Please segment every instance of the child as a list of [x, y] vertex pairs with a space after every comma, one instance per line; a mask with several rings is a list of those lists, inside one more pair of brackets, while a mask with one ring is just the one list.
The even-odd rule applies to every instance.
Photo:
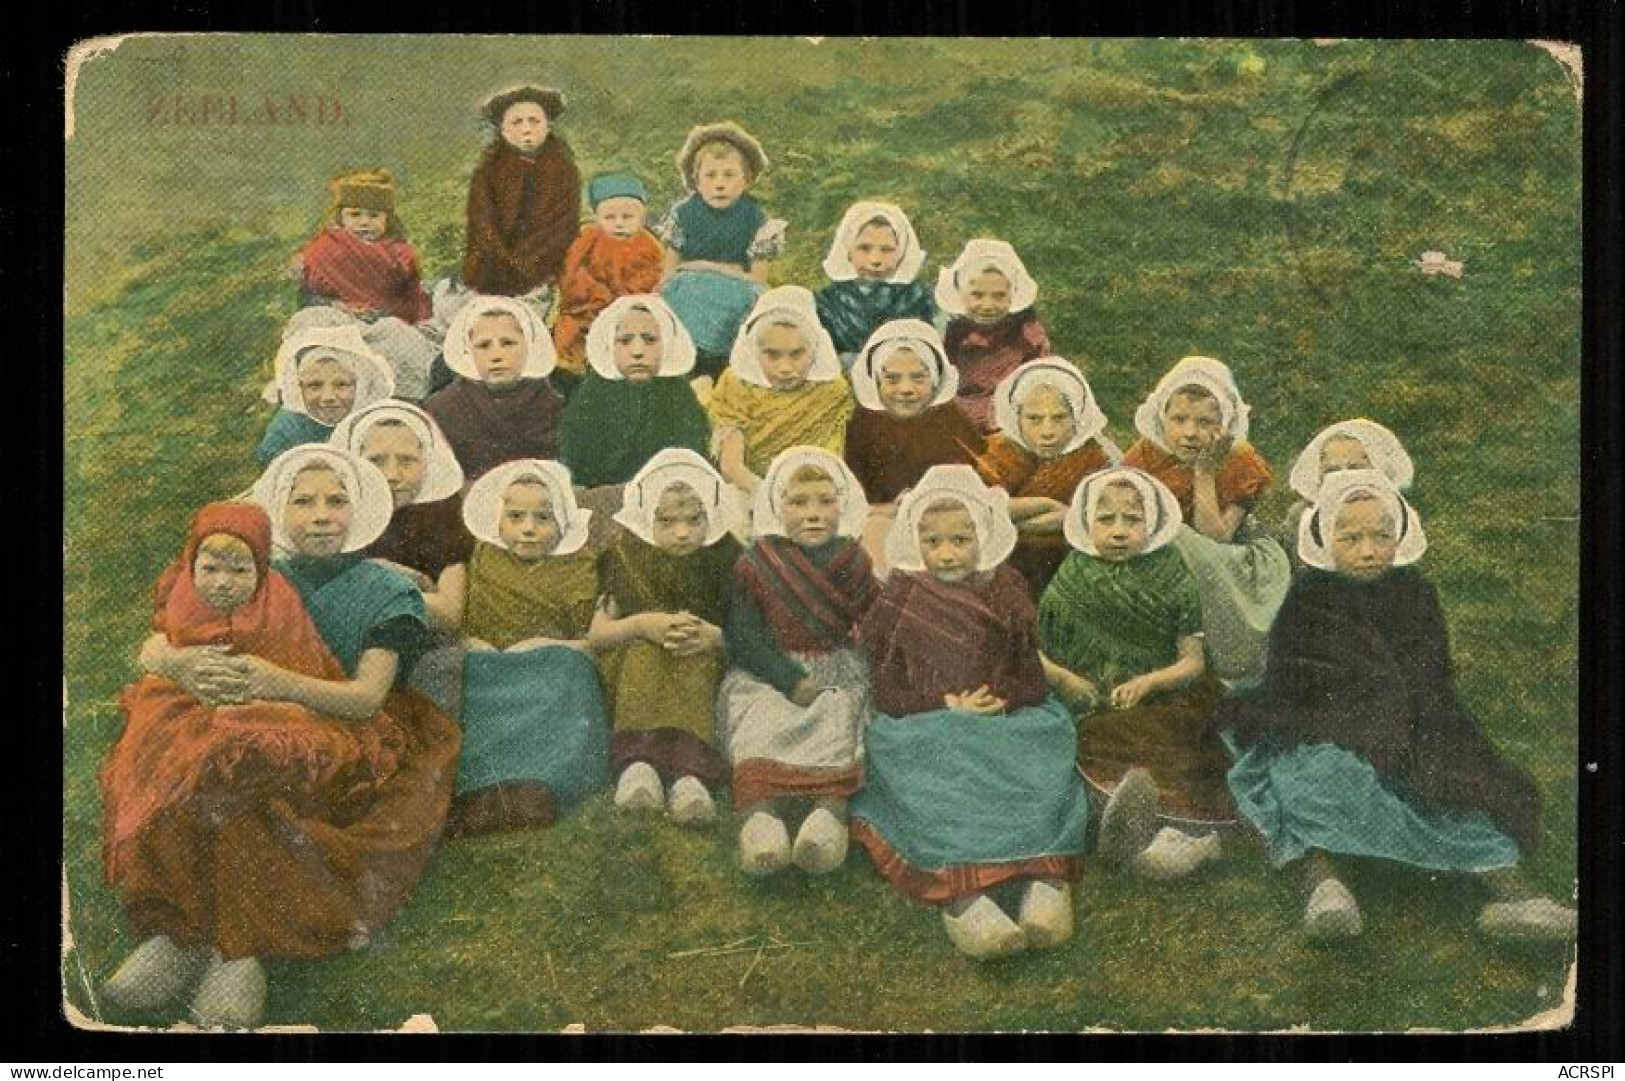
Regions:
[[1114, 464], [1122, 455], [1105, 434], [1106, 421], [1087, 382], [1073, 365], [1061, 358], [1051, 357], [1025, 363], [1004, 379], [994, 393], [993, 412], [997, 429], [976, 465], [986, 483], [1002, 487], [1011, 495], [1010, 512], [1020, 537], [1010, 562], [1023, 576], [1036, 600], [1069, 551], [1062, 533], [1064, 516], [1083, 477]]
[[[1017, 540], [1002, 490], [986, 488], [967, 465], [930, 469], [900, 505], [890, 539], [892, 574], [859, 626], [858, 639], [868, 660], [875, 711], [865, 733], [865, 785], [852, 800], [853, 838], [866, 848], [882, 874], [902, 893], [941, 907], [948, 937], [965, 955], [982, 958], [1055, 945], [1070, 937], [1073, 923], [1068, 879], [1076, 876], [1089, 804], [1074, 767], [1076, 739], [1071, 715], [1049, 692], [1039, 654], [1035, 610], [1018, 575], [1001, 564]], [[989, 891], [1008, 884], [1020, 892], [1001, 907]]]
[[[732, 667], [723, 680], [716, 705], [717, 725], [733, 767], [732, 790], [740, 821], [739, 860], [748, 875], [769, 875], [792, 863], [812, 875], [831, 872], [844, 862], [847, 846], [846, 805], [861, 783], [861, 726], [867, 710], [867, 682], [863, 661], [852, 643], [853, 629], [871, 604], [876, 590], [872, 565], [856, 540], [867, 518], [867, 504], [857, 480], [839, 459], [823, 448], [791, 447], [775, 457], [756, 490], [754, 517], [755, 542], [736, 565], [725, 635]], [[803, 815], [792, 846], [785, 816]]]
[[330, 182], [332, 200], [326, 223], [294, 261], [303, 307], [290, 322], [288, 332], [327, 326], [359, 326], [369, 344], [391, 363], [397, 396], [418, 402], [429, 394], [431, 369], [441, 347], [419, 326], [433, 319], [432, 303], [421, 285], [417, 256], [395, 211], [395, 184], [388, 170], [378, 169], [346, 173]]
[[355, 410], [389, 398], [395, 388], [389, 363], [369, 347], [358, 327], [313, 327], [293, 333], [281, 344], [276, 359], [275, 395], [280, 404], [255, 452], [263, 466], [285, 451], [299, 445], [327, 442], [336, 425]]
[[710, 431], [706, 414], [684, 376], [693, 369], [694, 345], [671, 309], [656, 295], [619, 297], [600, 313], [589, 331], [586, 345], [589, 373], [572, 395], [561, 420], [560, 456], [577, 484], [589, 488], [623, 485], [663, 448], [685, 448], [703, 454], [708, 450]]
[[560, 309], [554, 332], [560, 371], [573, 385], [584, 375], [586, 364], [585, 335], [597, 315], [616, 297], [651, 293], [659, 287], [663, 266], [663, 250], [658, 239], [644, 227], [648, 193], [642, 181], [629, 173], [595, 175], [588, 183], [588, 200], [594, 217], [567, 251], [560, 280]]
[[800, 286], [783, 286], [764, 293], [740, 329], [729, 363], [706, 403], [712, 430], [712, 453], [724, 478], [747, 493], [755, 492], [768, 465], [779, 453], [793, 446], [818, 446], [838, 456], [844, 450], [846, 427], [853, 410], [852, 396], [829, 337], [817, 320], [812, 294]]
[[[1206, 673], [1200, 604], [1196, 584], [1177, 551], [1168, 546], [1181, 526], [1180, 506], [1166, 486], [1135, 469], [1120, 467], [1095, 473], [1082, 482], [1068, 510], [1064, 536], [1073, 549], [1043, 595], [1039, 608], [1039, 633], [1052, 686], [1080, 715], [1079, 766], [1092, 791], [1107, 797], [1096, 847], [1100, 854], [1155, 880], [1181, 877], [1220, 855], [1218, 828], [1235, 818], [1223, 780], [1229, 764], [1223, 745], [1209, 729], [1220, 688]], [[1155, 831], [1159, 785], [1168, 817], [1184, 828]]]
[[1412, 460], [1393, 432], [1374, 421], [1357, 418], [1330, 425], [1315, 436], [1300, 455], [1289, 474], [1289, 485], [1299, 497], [1289, 510], [1285, 524], [1284, 536], [1296, 567], [1296, 544], [1302, 517], [1313, 507], [1322, 479], [1328, 474], [1344, 470], [1377, 468], [1401, 491], [1409, 488], [1415, 474]]
[[730, 490], [711, 466], [691, 449], [668, 450], [654, 456], [626, 486], [623, 506], [614, 518], [626, 529], [600, 557], [598, 567], [601, 596], [590, 630], [613, 720], [610, 760], [617, 778], [615, 805], [630, 810], [668, 809], [674, 822], [702, 826], [716, 816], [711, 790], [728, 782], [730, 766], [711, 743], [713, 702], [726, 665], [722, 627], [738, 545], [729, 534], [732, 521]]
[[475, 297], [459, 311], [446, 334], [445, 362], [459, 378], [427, 399], [423, 409], [439, 423], [470, 483], [501, 463], [522, 458], [551, 459], [556, 453], [563, 400], [547, 380], [555, 365], [552, 339], [533, 308], [515, 299], [504, 297]]
[[700, 125], [690, 130], [676, 161], [688, 196], [673, 207], [657, 230], [666, 246], [662, 295], [686, 327], [698, 350], [697, 390], [705, 394], [725, 362], [742, 320], [764, 289], [770, 262], [782, 251], [786, 222], [771, 218], [748, 192], [770, 165], [758, 141], [733, 122]]
[[891, 529], [892, 504], [933, 465], [974, 464], [985, 450], [984, 436], [955, 403], [959, 377], [943, 351], [941, 339], [929, 324], [914, 320], [894, 320], [876, 330], [854, 364], [850, 376], [858, 407], [847, 426], [845, 458], [873, 505], [863, 542], [882, 578], [886, 570], [886, 538]]
[[557, 90], [528, 85], [496, 93], [481, 105], [481, 116], [493, 135], [472, 175], [467, 203], [467, 238], [462, 270], [463, 284], [479, 294], [536, 298], [542, 311], [551, 306], [546, 295], [559, 277], [567, 250], [578, 234], [580, 221], [580, 177], [569, 146], [553, 128], [563, 110], [563, 97]]
[[469, 569], [469, 596], [464, 625], [463, 749], [458, 772], [457, 794], [447, 826], [450, 833], [469, 835], [551, 824], [559, 811], [608, 782], [609, 721], [586, 638], [598, 594], [593, 554], [586, 550], [589, 513], [576, 507], [567, 470], [553, 462], [525, 460], [503, 464], [485, 475], [470, 489], [464, 508], [467, 528], [479, 538]]
[[1338, 871], [1344, 857], [1383, 858], [1434, 872], [1464, 872], [1479, 875], [1491, 895], [1478, 924], [1491, 939], [1573, 941], [1575, 911], [1531, 892], [1516, 876], [1516, 863], [1539, 843], [1539, 795], [1529, 777], [1503, 759], [1456, 694], [1446, 624], [1435, 589], [1414, 566], [1427, 544], [1416, 513], [1381, 472], [1356, 469], [1327, 475], [1299, 532], [1299, 551], [1304, 565], [1275, 620], [1263, 683], [1223, 711], [1237, 759], [1228, 779], [1240, 810], [1264, 835], [1273, 864], [1299, 866], [1305, 873], [1304, 931], [1314, 940], [1358, 935], [1364, 918]]
[[1179, 502], [1186, 525], [1172, 542], [1196, 578], [1203, 611], [1207, 660], [1212, 673], [1228, 686], [1246, 685], [1261, 674], [1266, 635], [1290, 582], [1291, 566], [1282, 547], [1256, 524], [1250, 512], [1274, 480], [1268, 465], [1247, 440], [1250, 413], [1227, 366], [1212, 358], [1194, 356], [1181, 359], [1161, 380], [1136, 412], [1135, 425], [1140, 436], [1125, 455], [1122, 464], [1140, 469], [1165, 484]]
[[822, 266], [831, 282], [817, 293], [817, 313], [840, 355], [844, 369], [848, 369], [875, 329], [887, 321], [910, 318], [933, 324], [938, 313], [926, 286], [916, 280], [925, 257], [909, 219], [900, 208], [889, 203], [859, 202], [848, 208]]
[[993, 429], [992, 396], [997, 385], [1021, 364], [1053, 353], [1046, 332], [1032, 307], [1039, 290], [1011, 245], [1001, 240], [977, 239], [968, 242], [954, 264], [941, 270], [936, 287], [936, 304], [951, 316], [943, 336], [947, 355], [960, 373], [959, 401], [966, 414], [984, 432]]

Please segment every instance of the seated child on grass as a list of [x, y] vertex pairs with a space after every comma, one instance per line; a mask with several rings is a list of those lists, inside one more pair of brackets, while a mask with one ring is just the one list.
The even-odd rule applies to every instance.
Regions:
[[951, 316], [943, 335], [947, 355], [960, 373], [959, 403], [978, 428], [987, 431], [994, 427], [992, 396], [999, 383], [1023, 363], [1053, 354], [1048, 337], [1033, 307], [1039, 289], [1011, 245], [1002, 240], [978, 239], [969, 241], [954, 263], [940, 271], [935, 293], [937, 305]]
[[662, 295], [686, 327], [698, 351], [696, 390], [705, 395], [725, 364], [740, 325], [765, 286], [769, 265], [782, 251], [786, 222], [770, 217], [748, 192], [770, 165], [759, 141], [731, 121], [697, 126], [690, 131], [676, 159], [688, 196], [674, 205], [657, 230], [667, 247]]
[[593, 216], [566, 253], [560, 280], [559, 315], [553, 331], [560, 372], [573, 386], [586, 372], [586, 334], [597, 315], [617, 297], [653, 293], [659, 286], [663, 268], [663, 249], [659, 241], [645, 226], [648, 193], [641, 179], [625, 173], [597, 174], [588, 183], [588, 200]]
[[1124, 456], [1123, 464], [1143, 470], [1173, 491], [1186, 524], [1172, 542], [1196, 578], [1203, 614], [1209, 671], [1227, 685], [1245, 685], [1262, 672], [1265, 640], [1291, 579], [1291, 564], [1279, 543], [1254, 521], [1253, 508], [1274, 481], [1270, 468], [1247, 439], [1250, 413], [1227, 366], [1213, 358], [1194, 356], [1182, 358], [1160, 381], [1136, 412], [1135, 425], [1140, 436]]
[[865, 783], [851, 803], [853, 838], [866, 849], [883, 876], [905, 895], [942, 908], [946, 932], [957, 949], [976, 959], [1057, 945], [1074, 929], [1068, 880], [1076, 875], [1088, 816], [1088, 800], [1075, 769], [1076, 733], [1070, 712], [1050, 692], [1041, 662], [1034, 606], [1017, 574], [1002, 563], [1017, 541], [1001, 489], [985, 487], [969, 465], [931, 468], [899, 506], [890, 540], [893, 571], [859, 626], [858, 639], [868, 661], [874, 710], [865, 734]]
[[623, 506], [614, 518], [624, 529], [598, 559], [600, 601], [590, 632], [613, 721], [610, 758], [617, 781], [615, 805], [630, 810], [665, 810], [681, 825], [703, 825], [716, 817], [712, 791], [726, 785], [732, 769], [713, 744], [713, 705], [727, 662], [722, 628], [739, 544], [728, 534], [734, 518], [731, 490], [705, 459], [691, 450], [665, 450], [650, 460], [626, 486]]
[[[1071, 551], [1044, 593], [1039, 608], [1039, 632], [1052, 687], [1079, 715], [1079, 767], [1094, 796], [1105, 800], [1096, 849], [1103, 858], [1127, 864], [1137, 873], [1156, 879], [1180, 878], [1220, 855], [1220, 829], [1235, 819], [1224, 780], [1230, 758], [1209, 725], [1221, 690], [1206, 672], [1201, 614], [1196, 584], [1177, 551], [1169, 545], [1182, 523], [1178, 503], [1165, 486], [1135, 469], [1119, 467], [1093, 474], [1079, 485], [1064, 526]], [[1159, 790], [1161, 810], [1170, 825], [1158, 832]]]
[[1382, 859], [1431, 871], [1478, 875], [1489, 897], [1477, 923], [1490, 939], [1572, 942], [1577, 923], [1573, 909], [1537, 895], [1520, 880], [1515, 867], [1540, 842], [1539, 794], [1531, 778], [1503, 757], [1457, 695], [1447, 628], [1437, 591], [1414, 565], [1427, 547], [1421, 522], [1388, 478], [1376, 470], [1327, 474], [1298, 534], [1302, 570], [1275, 620], [1263, 681], [1221, 711], [1236, 760], [1228, 780], [1239, 810], [1263, 834], [1272, 864], [1301, 869], [1306, 900], [1302, 926], [1310, 939], [1336, 939], [1359, 935], [1364, 923], [1358, 904], [1340, 876], [1348, 858]]
[[1380, 424], [1360, 417], [1332, 424], [1317, 434], [1300, 454], [1289, 475], [1289, 486], [1298, 497], [1287, 514], [1283, 536], [1295, 566], [1299, 566], [1296, 548], [1302, 518], [1313, 506], [1325, 475], [1344, 470], [1374, 468], [1383, 473], [1401, 492], [1409, 488], [1414, 476], [1414, 466], [1410, 456], [1392, 431]]
[[822, 266], [831, 283], [818, 291], [816, 301], [819, 318], [829, 334], [845, 368], [849, 370], [857, 354], [880, 324], [899, 319], [914, 319], [933, 324], [937, 314], [929, 289], [916, 279], [926, 257], [909, 220], [901, 209], [891, 204], [865, 201], [852, 204], [843, 218]]
[[499, 464], [523, 458], [551, 459], [556, 456], [563, 400], [548, 380], [555, 365], [552, 338], [532, 308], [518, 300], [499, 296], [473, 297], [456, 315], [445, 337], [445, 359], [457, 378], [425, 401], [424, 410], [436, 420], [454, 450], [469, 484]]
[[262, 467], [293, 446], [328, 442], [336, 425], [357, 410], [387, 399], [393, 394], [393, 378], [388, 362], [367, 344], [357, 326], [312, 328], [295, 332], [283, 341], [276, 358], [275, 396], [280, 404], [255, 452]]
[[713, 455], [724, 478], [748, 494], [754, 492], [769, 464], [783, 451], [793, 446], [816, 446], [839, 456], [844, 449], [847, 424], [853, 410], [853, 399], [832, 344], [816, 317], [812, 294], [798, 286], [783, 286], [764, 293], [739, 331], [727, 369], [722, 374], [706, 405], [711, 422]]
[[295, 271], [300, 283], [302, 310], [291, 319], [286, 334], [317, 327], [359, 326], [367, 342], [391, 364], [396, 396], [418, 402], [429, 394], [431, 367], [440, 350], [438, 336], [427, 329], [433, 315], [431, 301], [421, 285], [418, 259], [395, 209], [395, 184], [389, 171], [378, 169], [347, 173], [331, 181], [332, 202], [325, 225], [295, 259]]
[[[763, 877], [793, 864], [811, 874], [827, 873], [842, 865], [847, 851], [847, 801], [862, 781], [861, 736], [868, 705], [865, 665], [853, 642], [853, 630], [878, 590], [871, 563], [856, 540], [867, 517], [867, 505], [859, 484], [839, 458], [822, 448], [792, 447], [775, 457], [756, 491], [753, 520], [756, 539], [736, 565], [725, 635], [731, 666], [717, 695], [717, 725], [733, 768], [732, 791], [740, 822], [739, 859], [745, 873]], [[800, 820], [793, 843], [786, 822]]]
[[1003, 487], [1011, 497], [1010, 514], [1018, 529], [1018, 544], [1010, 563], [1021, 572], [1036, 600], [1070, 550], [1062, 533], [1065, 514], [1082, 479], [1115, 463], [1122, 455], [1105, 433], [1106, 421], [1086, 380], [1071, 363], [1053, 356], [1025, 363], [1001, 382], [994, 395], [994, 417], [998, 431], [989, 438], [986, 451], [978, 460], [977, 469], [988, 484]]
[[467, 528], [479, 539], [469, 564], [462, 702], [463, 745], [448, 832], [469, 835], [551, 824], [559, 812], [608, 782], [609, 721], [587, 637], [598, 595], [594, 555], [587, 548], [589, 513], [576, 507], [567, 470], [553, 462], [523, 460], [504, 464], [484, 475], [469, 491], [464, 507]]

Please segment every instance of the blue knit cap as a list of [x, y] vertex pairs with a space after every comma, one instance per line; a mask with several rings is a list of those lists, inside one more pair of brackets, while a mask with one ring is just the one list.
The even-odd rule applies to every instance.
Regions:
[[588, 184], [588, 200], [591, 207], [595, 210], [600, 203], [607, 199], [619, 197], [629, 197], [648, 203], [648, 192], [643, 182], [631, 173], [606, 173], [593, 176]]

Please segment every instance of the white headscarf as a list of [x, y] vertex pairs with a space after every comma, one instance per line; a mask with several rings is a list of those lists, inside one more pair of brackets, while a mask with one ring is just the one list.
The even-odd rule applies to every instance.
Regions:
[[1163, 449], [1172, 452], [1162, 426], [1162, 417], [1168, 401], [1177, 391], [1190, 386], [1199, 387], [1209, 392], [1219, 402], [1221, 429], [1237, 443], [1244, 441], [1248, 435], [1250, 407], [1243, 401], [1229, 368], [1217, 359], [1201, 356], [1187, 356], [1175, 364], [1135, 412], [1135, 426], [1138, 433]]
[[648, 294], [622, 296], [611, 302], [594, 320], [589, 329], [586, 340], [586, 354], [589, 365], [604, 379], [624, 380], [614, 361], [614, 340], [622, 319], [633, 308], [643, 308], [653, 316], [660, 330], [662, 349], [661, 360], [656, 375], [662, 377], [685, 375], [693, 369], [696, 357], [695, 346], [688, 332], [672, 310], [659, 296]]
[[813, 467], [827, 474], [835, 486], [842, 507], [836, 533], [841, 536], [856, 537], [861, 535], [868, 516], [869, 505], [860, 482], [841, 458], [822, 448], [797, 445], [782, 451], [773, 459], [755, 493], [753, 512], [753, 526], [755, 535], [787, 535], [779, 504], [792, 476], [803, 466]]
[[1419, 517], [1387, 476], [1375, 469], [1338, 471], [1328, 475], [1321, 483], [1316, 504], [1310, 512], [1303, 515], [1299, 524], [1298, 552], [1305, 565], [1325, 570], [1336, 570], [1329, 536], [1339, 512], [1352, 496], [1358, 493], [1371, 493], [1391, 516], [1400, 535], [1394, 565], [1401, 566], [1416, 562], [1427, 549], [1427, 540]]
[[1017, 532], [1008, 512], [1009, 497], [1003, 487], [987, 487], [972, 467], [965, 465], [938, 465], [928, 469], [917, 484], [902, 497], [886, 542], [887, 561], [893, 569], [916, 572], [926, 570], [918, 534], [920, 518], [934, 504], [943, 500], [955, 501], [967, 510], [976, 529], [980, 545], [977, 571], [991, 571], [1008, 557], [1017, 543]]
[[1038, 287], [1012, 246], [1006, 241], [983, 238], [969, 241], [953, 264], [940, 270], [935, 292], [938, 308], [955, 315], [967, 314], [961, 290], [976, 276], [987, 269], [996, 270], [1009, 281], [1011, 293], [1010, 313], [1025, 311], [1036, 302]]
[[1291, 488], [1307, 501], [1315, 501], [1321, 482], [1320, 458], [1324, 446], [1334, 438], [1349, 438], [1358, 442], [1365, 448], [1372, 467], [1385, 475], [1401, 490], [1409, 488], [1414, 476], [1414, 464], [1394, 433], [1382, 425], [1364, 418], [1356, 418], [1330, 425], [1314, 437], [1299, 456], [1291, 470], [1289, 481]]
[[1089, 532], [1088, 523], [1094, 515], [1102, 492], [1113, 483], [1128, 483], [1140, 493], [1147, 515], [1147, 542], [1140, 554], [1144, 555], [1162, 548], [1174, 538], [1182, 523], [1182, 513], [1177, 499], [1166, 485], [1154, 477], [1132, 467], [1115, 467], [1088, 475], [1074, 494], [1063, 524], [1064, 537], [1072, 547], [1090, 556], [1098, 556], [1098, 551]]
[[941, 405], [956, 398], [959, 386], [959, 372], [948, 358], [940, 335], [931, 324], [913, 318], [887, 321], [875, 330], [859, 353], [849, 374], [856, 400], [863, 408], [875, 411], [886, 410], [879, 396], [878, 380], [887, 360], [900, 349], [909, 348], [919, 356], [929, 369], [934, 369], [934, 394], [929, 406]]
[[283, 514], [296, 479], [301, 470], [314, 464], [330, 468], [340, 479], [353, 504], [353, 517], [341, 551], [348, 553], [358, 551], [372, 544], [387, 528], [393, 513], [393, 499], [385, 477], [377, 467], [352, 453], [326, 444], [306, 444], [286, 450], [270, 463], [250, 491], [250, 499], [266, 510], [272, 524], [273, 544], [281, 550], [294, 550], [283, 528]]
[[299, 384], [299, 369], [304, 360], [316, 357], [333, 358], [350, 370], [356, 378], [356, 392], [352, 412], [388, 398], [394, 393], [394, 374], [390, 363], [366, 342], [358, 326], [306, 328], [289, 335], [281, 344], [275, 359], [275, 385], [281, 407], [291, 412], [309, 415]]
[[998, 429], [1014, 442], [1031, 451], [1020, 431], [1019, 415], [1021, 403], [1032, 389], [1039, 386], [1050, 386], [1057, 390], [1068, 404], [1072, 414], [1075, 428], [1072, 440], [1062, 449], [1061, 454], [1069, 453], [1104, 433], [1107, 423], [1085, 378], [1070, 362], [1058, 357], [1043, 357], [1022, 364], [1000, 382], [993, 393], [994, 418]]
[[354, 412], [337, 425], [328, 440], [329, 444], [360, 456], [367, 436], [379, 423], [387, 420], [401, 424], [417, 438], [424, 454], [426, 470], [425, 479], [413, 503], [430, 503], [449, 498], [461, 490], [464, 482], [464, 472], [435, 420], [417, 406], [402, 401], [383, 401]]
[[838, 355], [829, 334], [818, 320], [814, 295], [802, 286], [788, 285], [769, 290], [760, 296], [737, 333], [729, 361], [730, 368], [745, 382], [764, 387], [771, 385], [760, 364], [758, 335], [767, 328], [782, 323], [791, 323], [800, 331], [813, 358], [805, 379], [810, 382], [828, 382], [841, 378], [842, 370]]
[[906, 214], [894, 204], [861, 200], [847, 210], [837, 230], [835, 238], [822, 266], [831, 281], [852, 281], [860, 276], [850, 257], [850, 250], [862, 229], [878, 219], [884, 221], [896, 233], [900, 258], [898, 266], [886, 280], [892, 283], [909, 283], [917, 277], [926, 255]]
[[661, 495], [674, 484], [683, 484], [691, 488], [707, 512], [708, 529], [704, 544], [708, 547], [729, 532], [737, 517], [734, 490], [705, 458], [687, 448], [666, 448], [650, 459], [623, 489], [623, 507], [613, 516], [615, 521], [649, 544], [655, 544], [653, 533], [654, 515]]
[[505, 549], [499, 530], [503, 501], [510, 485], [524, 477], [536, 477], [547, 489], [554, 516], [560, 530], [560, 537], [550, 556], [562, 556], [578, 552], [588, 541], [591, 511], [577, 506], [568, 469], [558, 462], [534, 459], [519, 459], [504, 463], [479, 478], [471, 487], [464, 499], [462, 511], [464, 522], [471, 534], [483, 541]]
[[485, 315], [504, 314], [514, 317], [525, 342], [524, 364], [520, 374], [522, 378], [544, 378], [556, 367], [556, 354], [551, 335], [536, 310], [531, 306], [515, 298], [500, 296], [477, 295], [470, 298], [457, 313], [446, 333], [443, 348], [445, 362], [454, 373], [479, 382], [481, 377], [473, 358], [470, 342], [474, 322]]

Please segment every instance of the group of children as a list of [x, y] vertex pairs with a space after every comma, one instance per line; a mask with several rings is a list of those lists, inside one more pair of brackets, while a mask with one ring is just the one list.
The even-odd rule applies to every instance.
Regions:
[[926, 292], [918, 237], [899, 207], [859, 202], [841, 220], [820, 292], [765, 282], [785, 229], [746, 193], [768, 164], [759, 143], [732, 123], [694, 128], [678, 157], [688, 194], [651, 237], [638, 178], [604, 173], [587, 184], [594, 222], [577, 231], [580, 177], [558, 132], [559, 94], [527, 86], [492, 97], [485, 114], [496, 134], [471, 183], [462, 282], [424, 294], [381, 170], [338, 178], [331, 220], [298, 261], [305, 300], [277, 357], [277, 411], [259, 451], [266, 470], [247, 500], [205, 507], [162, 581], [141, 679], [124, 694], [127, 729], [103, 771], [107, 874], [144, 942], [104, 986], [122, 1007], [154, 1011], [194, 987], [193, 1016], [229, 1028], [257, 1024], [267, 993], [259, 958], [320, 956], [365, 942], [411, 891], [438, 839], [546, 825], [588, 793], [611, 786], [616, 807], [703, 826], [731, 790], [740, 867], [751, 876], [836, 870], [854, 840], [898, 891], [941, 909], [947, 937], [972, 958], [1058, 945], [1073, 934], [1071, 884], [1088, 849], [1151, 880], [1176, 880], [1260, 837], [1274, 864], [1304, 869], [1306, 934], [1329, 939], [1358, 933], [1363, 918], [1334, 861], [1363, 856], [1483, 876], [1493, 894], [1479, 921], [1496, 938], [1570, 937], [1574, 912], [1521, 886], [1513, 868], [1539, 840], [1534, 785], [1499, 756], [1455, 695], [1438, 596], [1412, 566], [1427, 542], [1404, 490], [1414, 470], [1397, 438], [1369, 420], [1333, 424], [1308, 446], [1290, 475], [1298, 496], [1284, 547], [1254, 513], [1274, 476], [1248, 440], [1249, 409], [1225, 364], [1184, 357], [1155, 385], [1135, 414], [1136, 441], [1121, 453], [1083, 373], [1053, 352], [1033, 309], [1038, 287], [1008, 243], [974, 239]]

